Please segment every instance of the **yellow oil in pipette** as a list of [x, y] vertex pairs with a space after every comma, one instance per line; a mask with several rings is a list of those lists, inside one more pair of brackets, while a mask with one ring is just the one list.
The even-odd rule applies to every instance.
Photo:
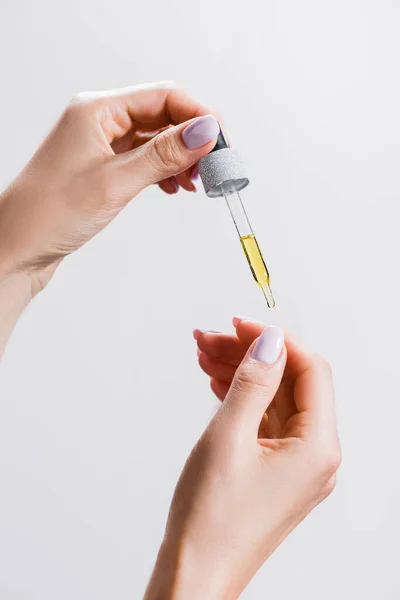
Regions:
[[270, 276], [254, 234], [251, 235], [241, 236], [240, 239], [244, 252], [255, 280], [261, 288], [263, 292], [269, 307], [272, 308], [276, 305], [274, 300], [270, 285]]
[[242, 247], [255, 280], [262, 290], [268, 306], [273, 309], [275, 302], [270, 285], [270, 277], [251, 225], [243, 205], [239, 192], [245, 188], [249, 183], [238, 154], [228, 143], [220, 127], [219, 132], [214, 148], [208, 154], [199, 160], [199, 172], [207, 195], [212, 198], [224, 196], [239, 236]]
[[257, 283], [261, 288], [269, 308], [275, 307], [275, 302], [270, 285], [270, 276], [259, 247], [242, 202], [234, 181], [227, 181], [222, 184], [222, 191], [239, 235], [240, 241], [246, 257], [254, 278]]

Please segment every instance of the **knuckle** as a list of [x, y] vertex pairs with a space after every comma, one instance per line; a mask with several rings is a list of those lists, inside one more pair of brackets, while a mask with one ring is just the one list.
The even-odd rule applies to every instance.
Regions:
[[84, 113], [85, 114], [89, 112], [91, 113], [95, 113], [103, 107], [104, 99], [92, 92], [81, 92], [74, 95], [67, 106], [66, 111], [67, 113], [78, 114]]
[[[148, 86], [144, 85], [143, 87], [149, 87], [147, 88], [158, 90], [158, 89], [177, 90], [179, 91], [182, 88], [173, 80], [162, 80], [149, 84]], [[138, 88], [142, 87], [143, 86], [139, 85]]]
[[64, 113], [67, 118], [71, 117], [75, 120], [85, 115], [88, 109], [88, 103], [83, 101], [79, 98], [79, 94], [71, 99], [64, 112]]
[[86, 93], [84, 92], [81, 92], [74, 94], [71, 99], [69, 104], [72, 106], [74, 106], [82, 104], [86, 95]]
[[88, 104], [88, 100], [86, 91], [81, 93], [76, 93], [71, 99], [68, 105], [68, 109], [73, 110], [77, 110], [81, 109]]
[[246, 367], [238, 370], [233, 384], [235, 389], [239, 392], [250, 391], [254, 391], [258, 389], [264, 392], [271, 387], [270, 383], [267, 379], [264, 374], [259, 372], [259, 370], [253, 365], [246, 365]]
[[156, 136], [153, 141], [153, 147], [156, 158], [156, 162], [161, 166], [161, 171], [170, 173], [184, 169], [184, 159], [172, 135], [168, 131], [163, 134]]

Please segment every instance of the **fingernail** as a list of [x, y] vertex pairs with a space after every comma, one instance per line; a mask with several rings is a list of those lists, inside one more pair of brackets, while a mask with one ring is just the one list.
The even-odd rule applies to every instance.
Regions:
[[272, 364], [279, 358], [284, 342], [284, 333], [280, 328], [273, 326], [265, 328], [258, 339], [251, 355], [255, 360], [268, 364]]
[[241, 316], [235, 316], [232, 321], [234, 326], [234, 327], [238, 327], [237, 326], [241, 321], [245, 321], [250, 320], [249, 318]]
[[209, 330], [195, 329], [193, 332], [193, 336], [196, 341], [197, 341], [200, 336], [200, 335], [210, 333], [221, 333], [221, 332], [213, 330]]
[[171, 179], [171, 183], [174, 189], [174, 193], [177, 193], [179, 190], [179, 186], [175, 179], [173, 179], [175, 178]]
[[191, 150], [199, 148], [209, 142], [218, 137], [220, 129], [217, 119], [212, 115], [208, 115], [198, 118], [185, 128], [182, 134], [183, 141], [187, 148]]

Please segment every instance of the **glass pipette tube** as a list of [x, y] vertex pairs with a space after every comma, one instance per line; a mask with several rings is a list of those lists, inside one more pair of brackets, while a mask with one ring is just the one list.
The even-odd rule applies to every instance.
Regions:
[[270, 285], [270, 276], [259, 247], [245, 210], [239, 193], [236, 188], [234, 181], [227, 181], [222, 184], [222, 191], [228, 206], [237, 230], [246, 257], [254, 278], [263, 291], [268, 307], [273, 308], [275, 304]]

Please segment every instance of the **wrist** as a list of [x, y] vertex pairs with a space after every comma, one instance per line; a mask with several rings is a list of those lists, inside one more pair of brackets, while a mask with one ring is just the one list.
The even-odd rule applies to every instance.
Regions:
[[29, 303], [35, 294], [31, 276], [25, 272], [5, 272], [0, 268], [0, 311], [3, 317], [7, 311], [7, 307], [11, 308], [14, 304], [16, 310], [21, 309], [21, 312]]
[[29, 217], [22, 219], [24, 201], [29, 194], [27, 189], [18, 189], [18, 184], [13, 184], [0, 195], [0, 284], [10, 285], [15, 291], [26, 292], [26, 298], [27, 302], [46, 286], [64, 255], [40, 250], [42, 246], [46, 247], [46, 243], [42, 243], [40, 233], [30, 221]]
[[20, 307], [25, 308], [30, 301], [45, 287], [53, 274], [57, 265], [52, 265], [43, 270], [39, 271], [24, 270], [20, 269], [12, 270], [0, 262], [0, 307], [10, 303], [14, 302]]
[[161, 546], [150, 582], [143, 600], [187, 600], [187, 598], [194, 600], [236, 600], [242, 590], [235, 592], [235, 587], [227, 574], [217, 563], [211, 561], [210, 557], [205, 562], [188, 541], [177, 540], [166, 537]]
[[0, 273], [0, 358], [3, 353], [8, 340], [18, 319], [32, 298], [32, 284], [29, 276], [24, 273], [10, 273], [8, 274]]

